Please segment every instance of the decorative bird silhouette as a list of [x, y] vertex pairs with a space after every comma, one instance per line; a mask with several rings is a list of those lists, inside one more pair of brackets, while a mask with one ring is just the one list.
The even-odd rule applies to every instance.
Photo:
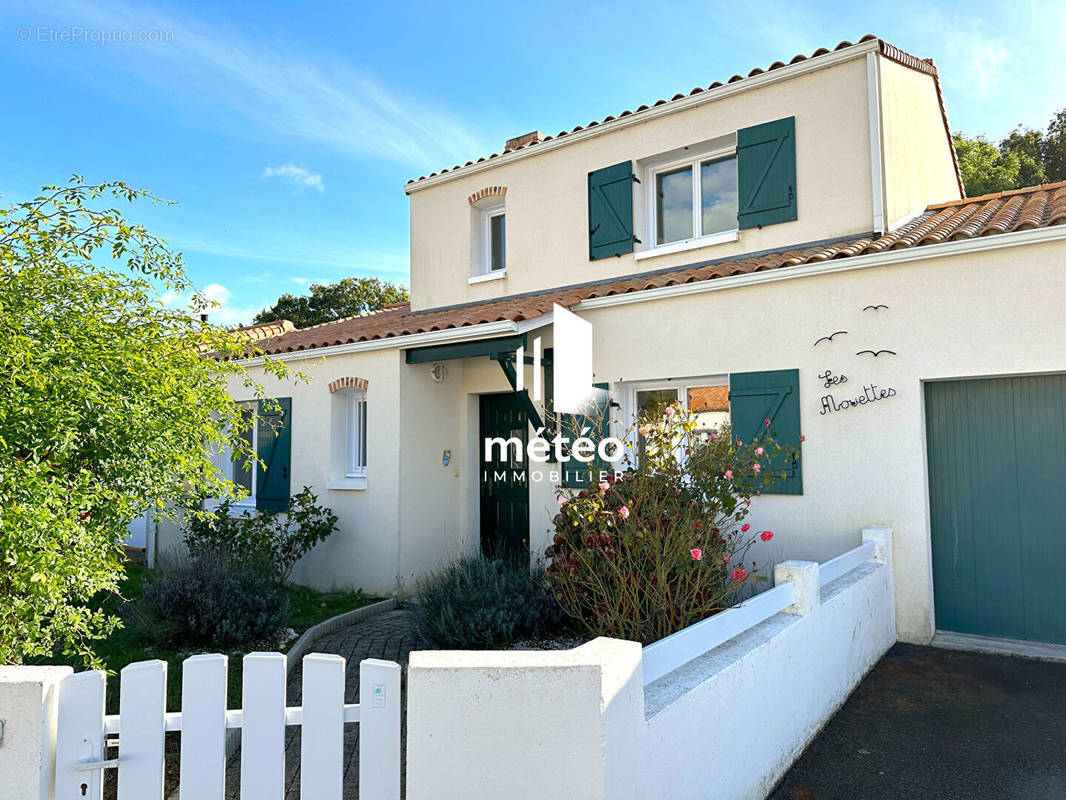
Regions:
[[888, 309], [889, 307], [883, 304], [877, 304], [875, 305], [869, 305], [861, 309], [864, 311], [869, 310], [873, 310], [878, 311], [882, 309]]
[[868, 350], [862, 350], [857, 352], [856, 355], [866, 354], [867, 353], [877, 357], [882, 354], [888, 353], [887, 354], [895, 355], [898, 354], [894, 351], [884, 349], [875, 351], [866, 349]]
[[847, 331], [840, 330], [833, 333], [829, 335], [821, 337], [815, 342], [813, 346], [817, 346], [820, 342], [825, 341], [829, 341], [831, 342], [836, 335], [847, 334]]

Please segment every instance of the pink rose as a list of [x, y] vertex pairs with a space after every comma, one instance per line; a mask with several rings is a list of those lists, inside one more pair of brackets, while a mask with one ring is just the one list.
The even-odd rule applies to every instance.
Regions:
[[724, 564], [728, 565], [731, 561], [731, 557], [729, 556], [724, 556], [723, 559]]
[[724, 473], [725, 477], [729, 480], [733, 480], [733, 474], [732, 470], [728, 470]]
[[761, 456], [764, 452], [764, 448], [762, 447], [758, 447], [755, 451], [756, 454]]
[[675, 409], [671, 406], [665, 409], [665, 415], [669, 417], [674, 415], [676, 413]]
[[805, 436], [801, 434], [800, 439], [801, 442], [805, 440]]
[[766, 530], [761, 533], [760, 536], [763, 542], [769, 542], [773, 538], [774, 534], [772, 531]]
[[563, 505], [567, 502], [565, 497], [561, 496], [560, 496], [556, 499], [558, 499], [558, 504]]
[[751, 529], [750, 528], [750, 524], [746, 523], [741, 527], [741, 532], [746, 532]]
[[742, 566], [735, 569], [732, 574], [732, 580], [735, 582], [742, 582], [748, 577], [748, 573], [744, 569]]
[[702, 560], [703, 553], [701, 549], [697, 548], [690, 549], [690, 554], [693, 559], [698, 561]]
[[719, 436], [715, 433], [711, 433], [710, 435], [710, 439], [712, 440], [716, 440], [718, 437]]
[[601, 492], [605, 493], [609, 489], [609, 485], [606, 481], [599, 483], [599, 488]]
[[623, 519], [627, 519], [630, 514], [629, 510], [627, 506], [623, 506], [618, 509], [618, 515]]
[[760, 472], [761, 468], [761, 465], [757, 462], [756, 461], [753, 465], [753, 469], [756, 473]]
[[751, 501], [751, 498], [745, 498], [744, 500], [745, 504], [750, 505]]
[[764, 422], [766, 426], [770, 426], [771, 424], [771, 420], [769, 419], [765, 419]]

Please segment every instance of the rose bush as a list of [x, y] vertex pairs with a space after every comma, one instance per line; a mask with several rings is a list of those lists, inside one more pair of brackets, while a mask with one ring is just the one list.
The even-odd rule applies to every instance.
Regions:
[[746, 558], [755, 540], [770, 541], [774, 532], [753, 530], [747, 521], [751, 499], [780, 475], [765, 468], [779, 452], [769, 427], [757, 442], [738, 441], [727, 426], [709, 432], [699, 431], [696, 416], [675, 405], [650, 411], [639, 419], [626, 438], [631, 451], [640, 451], [639, 463], [627, 463], [625, 471], [605, 476], [582, 491], [565, 491], [559, 498], [560, 510], [554, 519], [554, 543], [546, 550], [548, 583], [564, 611], [591, 633], [651, 643], [729, 607], [744, 586], [767, 580]]

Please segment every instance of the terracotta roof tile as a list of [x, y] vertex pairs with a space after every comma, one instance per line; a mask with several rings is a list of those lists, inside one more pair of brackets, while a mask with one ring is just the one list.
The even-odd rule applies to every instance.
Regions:
[[344, 344], [386, 339], [411, 334], [454, 329], [505, 320], [515, 322], [537, 318], [551, 311], [554, 302], [568, 308], [584, 300], [763, 271], [937, 243], [1066, 224], [1066, 181], [932, 206], [905, 225], [878, 238], [868, 238], [747, 256], [730, 260], [620, 278], [458, 306], [412, 312], [408, 303], [393, 304], [384, 310], [297, 330], [291, 329], [291, 323], [271, 323], [283, 327], [285, 331], [258, 344], [262, 350], [273, 355]]
[[[936, 67], [932, 59], [920, 59], [871, 34], [866, 34], [853, 43], [847, 40], [839, 42], [832, 51], [823, 47], [817, 49], [809, 55], [797, 54], [786, 64], [776, 60], [766, 70], [753, 68], [746, 77], [750, 78], [771, 71], [875, 40], [883, 56], [904, 66], [933, 76], [947, 139], [951, 143], [951, 134]], [[745, 80], [745, 75], [735, 74], [725, 82], [715, 81], [705, 88], [695, 87], [688, 94], [676, 93], [668, 100], [660, 98], [651, 104], [642, 104], [632, 111], [628, 109], [614, 115], [609, 115], [600, 121], [592, 121], [583, 126], [579, 125], [569, 130], [560, 131], [556, 136], [545, 136], [504, 152], [515, 152], [532, 148], [542, 143], [563, 137], [593, 127], [604, 124], [700, 93]], [[473, 161], [409, 180], [406, 185], [410, 186], [428, 178], [451, 173], [500, 156], [496, 152], [487, 157], [481, 157]], [[951, 148], [960, 192], [964, 194], [962, 178], [952, 144]]]

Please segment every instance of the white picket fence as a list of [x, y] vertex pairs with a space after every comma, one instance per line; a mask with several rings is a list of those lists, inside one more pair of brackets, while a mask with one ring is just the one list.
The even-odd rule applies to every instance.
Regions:
[[[213, 654], [192, 656], [183, 662], [182, 711], [166, 712], [167, 663], [156, 660], [130, 664], [121, 671], [119, 715], [105, 715], [105, 673], [91, 670], [66, 677], [59, 683], [55, 786], [57, 800], [80, 798], [102, 799], [103, 770], [117, 768], [118, 800], [162, 800], [164, 789], [164, 733], [181, 731], [180, 792], [184, 800], [223, 800], [225, 787], [227, 728], [241, 728], [240, 797], [249, 800], [283, 800], [285, 793], [285, 728], [290, 725], [301, 725], [300, 793], [309, 800], [342, 800], [344, 725], [359, 722], [359, 783], [361, 800], [400, 800], [400, 666], [394, 662], [370, 659], [360, 662], [359, 704], [345, 704], [345, 660], [337, 655], [311, 654], [303, 658], [302, 707], [286, 707], [286, 655], [266, 652], [247, 654], [243, 660], [242, 709], [227, 710], [227, 656]], [[106, 746], [118, 735], [118, 757], [106, 759]]]

